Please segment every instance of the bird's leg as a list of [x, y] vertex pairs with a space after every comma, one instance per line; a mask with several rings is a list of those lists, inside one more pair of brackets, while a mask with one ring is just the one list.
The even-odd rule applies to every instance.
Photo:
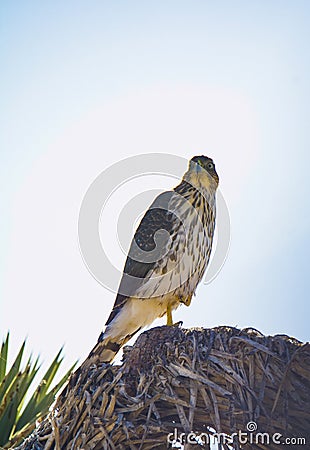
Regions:
[[167, 326], [173, 326], [172, 315], [171, 305], [169, 303], [167, 306]]
[[167, 326], [171, 326], [180, 327], [183, 325], [183, 321], [178, 321], [180, 322], [173, 323], [172, 316], [172, 311], [171, 306], [169, 303], [167, 306]]

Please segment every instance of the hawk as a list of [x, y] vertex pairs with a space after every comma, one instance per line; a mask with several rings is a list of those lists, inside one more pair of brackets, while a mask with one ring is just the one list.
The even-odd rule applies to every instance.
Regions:
[[181, 303], [189, 306], [198, 284], [201, 280], [209, 262], [215, 226], [216, 206], [216, 192], [219, 181], [213, 160], [205, 156], [195, 156], [189, 162], [188, 170], [184, 174], [181, 182], [171, 191], [163, 192], [156, 198], [143, 217], [134, 235], [125, 264], [115, 303], [106, 323], [105, 331], [101, 333], [97, 343], [89, 356], [92, 361], [111, 362], [121, 347], [142, 328], [148, 326], [158, 317], [167, 316], [167, 325], [173, 325], [172, 313]]

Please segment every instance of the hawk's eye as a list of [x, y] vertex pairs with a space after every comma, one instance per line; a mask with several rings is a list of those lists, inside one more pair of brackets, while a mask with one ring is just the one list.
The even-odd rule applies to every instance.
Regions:
[[207, 166], [208, 168], [209, 169], [213, 169], [214, 167], [213, 163], [209, 162]]

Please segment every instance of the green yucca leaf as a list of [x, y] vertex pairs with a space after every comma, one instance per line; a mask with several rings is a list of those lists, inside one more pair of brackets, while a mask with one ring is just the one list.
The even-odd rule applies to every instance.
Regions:
[[5, 414], [6, 416], [6, 411], [13, 395], [15, 392], [18, 396], [19, 395], [19, 391], [21, 380], [26, 374], [26, 370], [24, 373], [18, 373], [14, 378], [14, 379], [5, 393], [2, 400], [0, 404], [0, 420]]
[[63, 350], [63, 348], [61, 348], [45, 374], [42, 379], [40, 384], [42, 385], [42, 388], [40, 392], [40, 397], [43, 398], [50, 386], [59, 368], [59, 367], [63, 360], [63, 358], [59, 358]]
[[0, 386], [0, 405], [1, 403], [3, 398], [10, 386], [17, 374], [19, 370], [25, 346], [25, 341], [24, 341], [12, 366], [10, 370], [7, 375], [5, 375]]
[[7, 391], [4, 396], [0, 405], [0, 445], [4, 445], [11, 433], [14, 427], [18, 413], [18, 408], [20, 403], [21, 397], [23, 390], [23, 386], [28, 376], [30, 368], [28, 367], [23, 371], [19, 372], [14, 378]]
[[14, 425], [16, 418], [17, 411], [18, 405], [18, 392], [15, 391], [11, 393], [10, 397], [8, 399], [7, 407], [5, 408], [4, 413], [0, 420], [0, 445], [4, 445], [8, 441], [10, 437], [11, 431]]
[[7, 358], [8, 353], [9, 337], [9, 333], [7, 333], [7, 336], [5, 340], [2, 344], [0, 354], [0, 384], [1, 384], [6, 372]]
[[37, 404], [36, 408], [39, 412], [39, 410], [48, 409], [49, 407], [53, 402], [55, 398], [56, 393], [58, 392], [68, 379], [73, 370], [76, 365], [76, 362], [68, 371], [54, 388], [53, 388], [39, 401], [41, 402]]
[[9, 332], [2, 344], [0, 354], [0, 444], [1, 448], [10, 448], [18, 444], [32, 432], [35, 427], [36, 420], [44, 418], [55, 399], [57, 393], [67, 380], [69, 376], [76, 364], [76, 362], [55, 386], [51, 388], [54, 379], [63, 360], [61, 356], [62, 349], [59, 351], [41, 380], [27, 404], [24, 407], [24, 400], [37, 374], [40, 367], [38, 357], [33, 363], [31, 355], [24, 368], [21, 368], [21, 363], [24, 352], [25, 342], [22, 345], [12, 365], [6, 374], [9, 342]]
[[24, 403], [24, 399], [39, 369], [39, 367], [37, 367], [38, 360], [36, 360], [33, 367], [28, 363], [25, 370], [25, 375], [22, 380], [20, 385], [19, 394], [19, 401], [18, 414], [19, 414], [22, 408]]
[[25, 407], [16, 425], [16, 432], [20, 431], [28, 423], [36, 420], [43, 415], [47, 413], [49, 408], [55, 399], [55, 395], [67, 380], [69, 376], [76, 364], [73, 365], [54, 388], [49, 393], [47, 391], [53, 380], [63, 359], [59, 359], [62, 349], [58, 353], [45, 374], [31, 398]]
[[[40, 396], [40, 401], [37, 403], [32, 403], [31, 408], [28, 408], [28, 403], [25, 409], [23, 414], [17, 424], [16, 429], [17, 432], [23, 428], [29, 421], [35, 420], [47, 413], [51, 405], [54, 401], [57, 393], [65, 383], [68, 379], [70, 374], [76, 365], [75, 363], [63, 377], [56, 386], [53, 387], [49, 392], [44, 395], [44, 397]], [[35, 419], [32, 418], [35, 417]]]
[[58, 361], [59, 356], [61, 352], [58, 352], [57, 356], [51, 364], [45, 375], [43, 377], [39, 384], [23, 411], [17, 423], [16, 428], [17, 431], [21, 430], [25, 425], [27, 423], [32, 420], [36, 420], [38, 412], [40, 412], [40, 408], [37, 407], [40, 401], [46, 397], [46, 386], [47, 382], [50, 385], [56, 373], [59, 366]]

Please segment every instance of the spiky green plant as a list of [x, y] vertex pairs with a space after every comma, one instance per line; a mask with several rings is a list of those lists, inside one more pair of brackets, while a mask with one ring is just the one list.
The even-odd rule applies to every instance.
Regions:
[[28, 392], [40, 367], [38, 357], [34, 362], [30, 356], [25, 366], [21, 365], [25, 347], [25, 340], [23, 343], [11, 367], [7, 368], [8, 353], [9, 345], [9, 332], [2, 343], [0, 354], [0, 448], [7, 448], [17, 445], [34, 430], [37, 420], [43, 419], [48, 412], [49, 408], [53, 402], [57, 393], [65, 383], [76, 364], [75, 363], [55, 386], [51, 387], [53, 381], [63, 359], [61, 356], [62, 348], [57, 354], [29, 400], [25, 405], [25, 399]]

